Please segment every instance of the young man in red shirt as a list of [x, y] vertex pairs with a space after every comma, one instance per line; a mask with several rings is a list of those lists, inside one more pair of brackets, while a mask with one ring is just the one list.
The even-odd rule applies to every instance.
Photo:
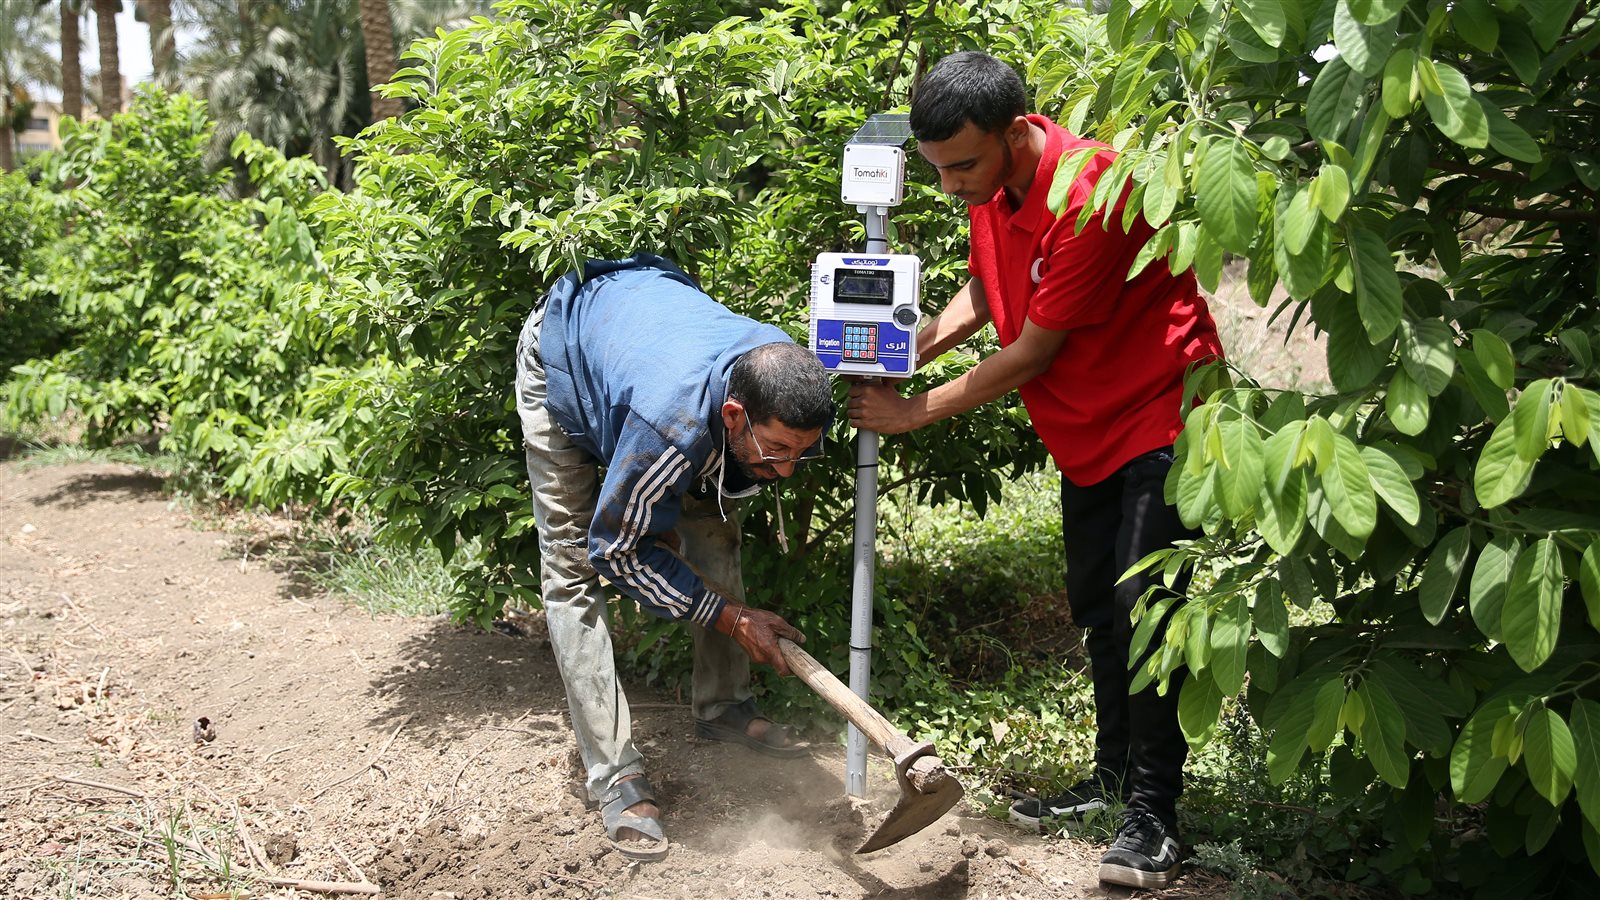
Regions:
[[[1122, 573], [1149, 553], [1192, 535], [1162, 496], [1178, 433], [1185, 372], [1193, 365], [1222, 356], [1216, 329], [1190, 271], [1174, 276], [1160, 260], [1127, 281], [1130, 264], [1153, 231], [1141, 217], [1124, 233], [1119, 208], [1108, 228], [1102, 214], [1075, 232], [1077, 217], [1115, 155], [1105, 145], [1079, 138], [1042, 116], [1027, 115], [1024, 85], [1012, 67], [983, 53], [963, 52], [943, 58], [916, 87], [910, 118], [919, 153], [939, 172], [942, 190], [967, 202], [971, 228], [970, 280], [918, 335], [918, 358], [933, 359], [993, 322], [1002, 348], [958, 378], [906, 399], [887, 384], [857, 384], [851, 388], [850, 419], [857, 428], [889, 434], [911, 431], [1019, 390], [1037, 432], [1061, 470], [1068, 601], [1090, 657], [1098, 726], [1095, 774], [1060, 797], [1022, 800], [1012, 807], [1012, 820], [1036, 828], [1042, 818], [1075, 819], [1115, 798], [1127, 801], [1125, 818], [1098, 871], [1104, 882], [1145, 888], [1164, 887], [1179, 870], [1176, 812], [1187, 748], [1177, 720], [1178, 679], [1162, 697], [1151, 686], [1130, 697], [1130, 610], [1155, 580], [1142, 576], [1117, 584]], [[1059, 160], [1082, 148], [1103, 148], [1071, 186], [1064, 211], [1052, 215], [1046, 203]]]

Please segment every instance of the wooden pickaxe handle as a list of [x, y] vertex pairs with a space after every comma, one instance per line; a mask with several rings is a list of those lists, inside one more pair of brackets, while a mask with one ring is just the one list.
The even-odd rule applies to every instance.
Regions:
[[[818, 694], [865, 734], [871, 742], [883, 749], [892, 757], [898, 759], [921, 745], [898, 730], [877, 710], [860, 698], [833, 674], [797, 645], [785, 638], [778, 638], [779, 647], [790, 669]], [[920, 782], [923, 777], [934, 777], [934, 772], [928, 771], [925, 776], [921, 766], [907, 773], [914, 786], [921, 791], [925, 787]]]

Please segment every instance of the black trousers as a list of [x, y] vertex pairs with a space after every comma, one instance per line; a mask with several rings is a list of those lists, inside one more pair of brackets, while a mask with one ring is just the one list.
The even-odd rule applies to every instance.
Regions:
[[[1116, 583], [1128, 568], [1151, 552], [1198, 534], [1183, 525], [1176, 510], [1164, 502], [1163, 485], [1174, 460], [1170, 447], [1137, 456], [1102, 482], [1082, 487], [1062, 478], [1062, 505], [1068, 599], [1075, 623], [1086, 631], [1097, 720], [1096, 766], [1113, 784], [1122, 783], [1131, 793], [1130, 806], [1154, 813], [1171, 828], [1176, 828], [1175, 806], [1182, 789], [1182, 773], [1189, 749], [1179, 727], [1177, 711], [1183, 672], [1175, 673], [1165, 696], [1159, 696], [1153, 685], [1130, 697], [1130, 640], [1134, 629], [1129, 617], [1138, 599], [1161, 578], [1159, 569]], [[1166, 625], [1164, 620], [1148, 647], [1157, 648]], [[1187, 587], [1187, 577], [1174, 585], [1180, 595]]]

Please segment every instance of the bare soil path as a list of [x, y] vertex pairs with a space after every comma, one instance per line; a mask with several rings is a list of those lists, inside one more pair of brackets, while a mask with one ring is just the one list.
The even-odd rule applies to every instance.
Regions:
[[[962, 807], [922, 834], [870, 857], [851, 855], [893, 794], [891, 775], [881, 764], [870, 776], [874, 802], [861, 809], [842, 800], [842, 751], [831, 747], [797, 761], [778, 761], [694, 737], [686, 704], [634, 689], [635, 724], [664, 805], [673, 852], [663, 862], [632, 864], [606, 847], [597, 815], [575, 797], [575, 754], [554, 662], [542, 640], [454, 626], [441, 619], [379, 618], [306, 589], [304, 581], [249, 553], [238, 537], [203, 529], [165, 498], [159, 479], [129, 466], [98, 464], [32, 468], [13, 460], [0, 462], [0, 895], [7, 898], [118, 897], [317, 897], [338, 886], [394, 898], [603, 897], [666, 898], [1059, 898], [1132, 896], [1097, 886], [1094, 845], [1030, 836]], [[1166, 897], [1215, 897], [1226, 893], [1216, 877], [1191, 872]]]

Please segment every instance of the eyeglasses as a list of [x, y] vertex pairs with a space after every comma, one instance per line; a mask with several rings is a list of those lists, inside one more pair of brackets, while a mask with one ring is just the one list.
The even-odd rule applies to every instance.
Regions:
[[822, 455], [819, 447], [809, 448], [802, 452], [799, 456], [787, 457], [770, 456], [765, 453], [754, 433], [750, 419], [747, 414], [744, 421], [751, 440], [755, 447], [760, 461], [769, 464], [797, 464], [817, 459]]

